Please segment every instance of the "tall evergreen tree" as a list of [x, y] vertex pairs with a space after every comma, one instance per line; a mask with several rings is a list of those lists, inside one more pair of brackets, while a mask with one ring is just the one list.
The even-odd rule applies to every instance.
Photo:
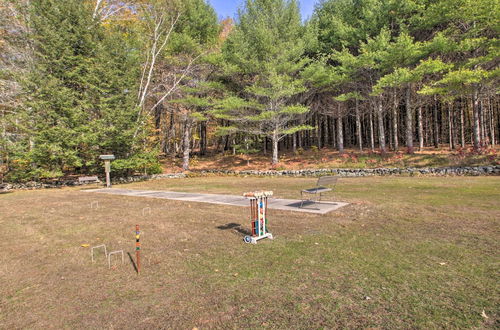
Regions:
[[112, 28], [105, 29], [92, 19], [92, 9], [83, 2], [76, 0], [62, 1], [48, 0], [34, 0], [31, 5], [31, 26], [35, 52], [35, 64], [26, 82], [28, 122], [25, 127], [30, 131], [31, 139], [27, 155], [32, 169], [27, 172], [34, 176], [49, 177], [60, 176], [66, 173], [95, 171], [99, 153], [112, 152], [120, 159], [115, 164], [117, 170], [127, 171], [141, 169], [157, 164], [156, 160], [142, 153], [143, 150], [133, 150], [131, 139], [135, 123], [133, 104], [133, 95], [129, 92], [136, 89], [137, 73], [137, 55], [132, 44], [125, 38], [118, 38]]
[[219, 103], [215, 115], [232, 121], [237, 129], [268, 137], [272, 142], [272, 163], [277, 164], [279, 160], [278, 153], [278, 142], [286, 136], [311, 127], [293, 124], [292, 120], [308, 112], [308, 108], [300, 104], [299, 95], [306, 91], [305, 81], [300, 77], [300, 73], [309, 61], [304, 56], [306, 45], [304, 38], [305, 30], [302, 24], [296, 0], [246, 0], [244, 8], [240, 10], [235, 30], [230, 36], [223, 49], [228, 85], [232, 93], [231, 97]]

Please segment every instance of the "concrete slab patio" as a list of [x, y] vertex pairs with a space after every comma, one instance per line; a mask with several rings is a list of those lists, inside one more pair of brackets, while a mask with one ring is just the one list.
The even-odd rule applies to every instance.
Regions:
[[[160, 191], [138, 190], [110, 188], [111, 189], [97, 189], [83, 190], [84, 192], [97, 193], [150, 198], [154, 198], [183, 201], [196, 202], [247, 207], [249, 206], [249, 201], [245, 197], [233, 195], [209, 194], [188, 193], [168, 191]], [[320, 214], [326, 214], [349, 204], [348, 203], [338, 202], [304, 203], [304, 207], [300, 208], [301, 200], [281, 199], [270, 198], [268, 207], [271, 209]]]

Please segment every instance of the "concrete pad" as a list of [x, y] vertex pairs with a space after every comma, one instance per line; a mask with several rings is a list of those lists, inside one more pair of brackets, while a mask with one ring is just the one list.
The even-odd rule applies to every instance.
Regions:
[[[128, 196], [174, 200], [182, 201], [199, 202], [223, 205], [228, 205], [244, 207], [248, 207], [249, 203], [248, 199], [242, 196], [214, 194], [206, 194], [188, 193], [168, 191], [159, 191], [137, 190], [123, 189], [107, 188], [105, 189], [98, 189], [82, 190], [86, 192], [99, 193]], [[318, 214], [326, 214], [349, 204], [348, 203], [338, 202], [324, 202], [318, 203], [306, 202], [300, 209], [301, 200], [283, 199], [270, 198], [268, 208], [271, 209]]]

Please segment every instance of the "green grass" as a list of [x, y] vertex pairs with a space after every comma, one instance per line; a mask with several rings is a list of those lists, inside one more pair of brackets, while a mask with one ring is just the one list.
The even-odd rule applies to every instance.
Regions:
[[[498, 284], [499, 265], [500, 177], [434, 178], [399, 177], [340, 179], [335, 199], [350, 202], [349, 206], [327, 215], [317, 215], [271, 210], [269, 217], [271, 230], [276, 237], [274, 241], [262, 241], [255, 245], [244, 244], [240, 233], [234, 230], [221, 230], [216, 227], [233, 222], [248, 228], [248, 209], [235, 207], [84, 193], [74, 189], [0, 194], [0, 224], [7, 234], [1, 244], [0, 275], [9, 284], [0, 287], [0, 327], [128, 328], [133, 327], [212, 328], [493, 328], [499, 327], [500, 288]], [[297, 198], [299, 189], [312, 185], [315, 179], [293, 178], [267, 178], [211, 177], [152, 181], [122, 186], [126, 188], [239, 194], [256, 189], [271, 189], [280, 197]], [[99, 244], [105, 241], [111, 248], [133, 253], [133, 226], [140, 222], [143, 232], [143, 274], [137, 276], [129, 263], [109, 271], [102, 259], [92, 266], [88, 250], [79, 246], [83, 243]], [[101, 208], [90, 212], [89, 203], [98, 198]], [[144, 218], [140, 212], [146, 205], [152, 208], [152, 215]]]

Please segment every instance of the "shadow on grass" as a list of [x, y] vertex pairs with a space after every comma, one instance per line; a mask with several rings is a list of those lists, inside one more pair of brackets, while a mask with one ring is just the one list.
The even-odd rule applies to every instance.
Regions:
[[136, 264], [130, 252], [127, 252], [128, 255], [132, 265], [133, 265], [133, 267], [136, 273], [138, 273], [138, 269]]
[[230, 223], [223, 225], [215, 227], [220, 230], [228, 230], [233, 229], [237, 232], [245, 236], [249, 235], [253, 235], [249, 231], [241, 227], [241, 224], [235, 223]]
[[[301, 201], [289, 204], [286, 204], [285, 206], [297, 208], [298, 211], [302, 210], [300, 209], [320, 210], [320, 206], [321, 202], [314, 201], [310, 200], [304, 200], [306, 201]], [[314, 206], [316, 205], [318, 207], [308, 207], [310, 206]]]

